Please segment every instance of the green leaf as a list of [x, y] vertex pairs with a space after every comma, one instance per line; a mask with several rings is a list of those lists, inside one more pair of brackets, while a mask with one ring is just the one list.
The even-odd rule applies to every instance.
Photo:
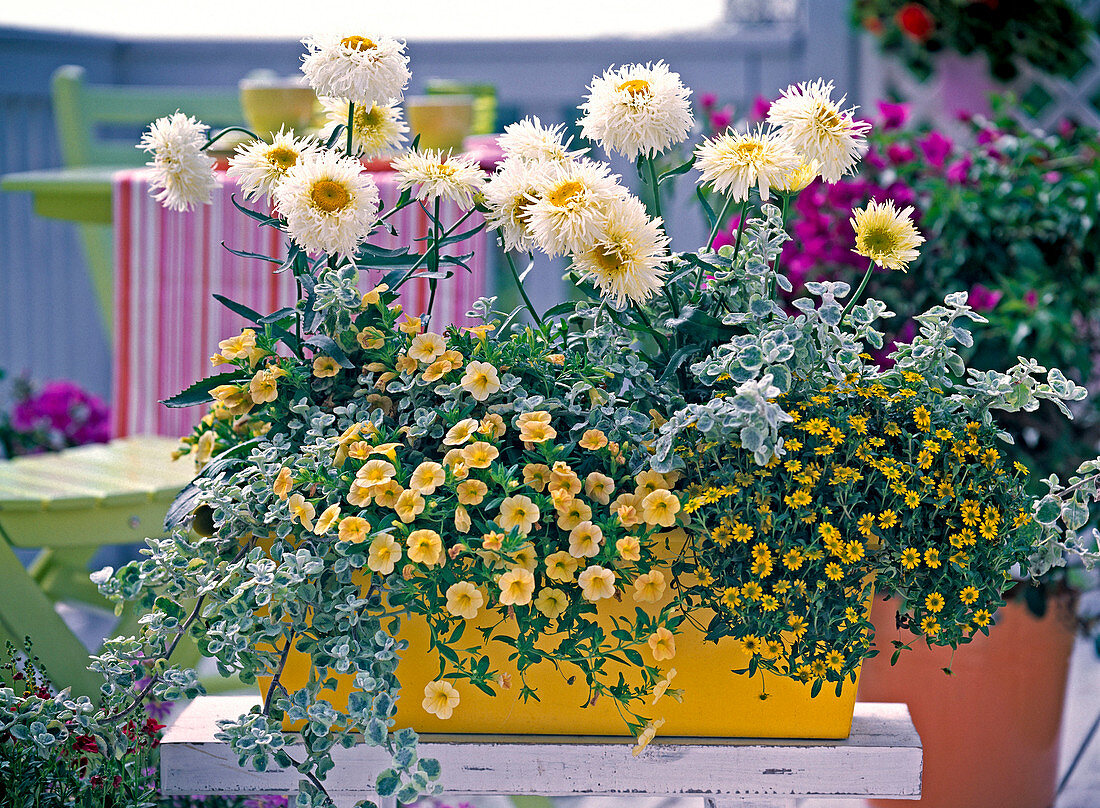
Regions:
[[161, 401], [160, 403], [169, 408], [183, 408], [213, 401], [210, 391], [223, 384], [229, 384], [239, 381], [239, 372], [232, 371], [206, 378], [195, 383], [179, 393], [167, 399]]
[[280, 266], [284, 264], [283, 260], [257, 253], [237, 249], [230, 247], [222, 240], [221, 246], [234, 255], [239, 257], [255, 259], [265, 261]]
[[666, 171], [659, 175], [658, 180], [658, 184], [662, 183], [668, 178], [684, 174], [688, 172], [694, 165], [695, 158], [692, 155], [687, 161], [680, 165]]
[[395, 793], [400, 783], [400, 778], [397, 772], [392, 769], [386, 769], [378, 774], [376, 781], [376, 788], [377, 792], [380, 797], [390, 797]]
[[232, 300], [220, 294], [214, 293], [213, 298], [230, 310], [256, 324], [264, 324], [263, 315], [244, 305]]
[[335, 360], [342, 368], [349, 369], [355, 367], [342, 349], [329, 337], [322, 335], [312, 335], [305, 339], [305, 343]]

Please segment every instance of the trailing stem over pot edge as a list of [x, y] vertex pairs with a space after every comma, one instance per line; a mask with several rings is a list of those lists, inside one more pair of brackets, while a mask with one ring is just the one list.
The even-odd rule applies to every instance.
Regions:
[[[1061, 405], [1085, 395], [1071, 380], [1025, 360], [1005, 373], [967, 371], [951, 343], [970, 340], [963, 323], [982, 321], [958, 294], [918, 318], [920, 334], [882, 371], [864, 350], [883, 346], [875, 324], [887, 307], [836, 281], [809, 284], [790, 312], [777, 303], [777, 290], [792, 291], [779, 263], [787, 201], [817, 175], [837, 179], [857, 163], [866, 130], [821, 81], [791, 87], [773, 106], [768, 129], [719, 135], [665, 167], [692, 127], [687, 90], [663, 64], [626, 66], [594, 79], [581, 121], [583, 134], [636, 160], [648, 201], [643, 205], [609, 171], [536, 120], [513, 125], [500, 140], [506, 159], [490, 179], [463, 157], [411, 150], [394, 161], [404, 193], [387, 212], [356, 157], [371, 119], [402, 135], [378, 109], [399, 97], [408, 76], [403, 49], [390, 39], [311, 40], [303, 68], [320, 94], [348, 96], [346, 123], [331, 122], [325, 144], [285, 133], [241, 147], [229, 168], [249, 198], [270, 197], [275, 207], [238, 206], [242, 213], [289, 236], [288, 258], [251, 256], [295, 275], [299, 305], [265, 315], [220, 299], [255, 325], [219, 343], [217, 373], [167, 402], [171, 407], [215, 403], [180, 451], [194, 456], [201, 473], [173, 507], [171, 536], [149, 541], [146, 560], [96, 575], [104, 594], [146, 606], [142, 637], [112, 640], [95, 662], [110, 697], [130, 688], [138, 659], [155, 660], [146, 694], [168, 699], [201, 692], [194, 674], [169, 665], [170, 652], [189, 633], [225, 674], [272, 677], [261, 707], [221, 728], [244, 764], [296, 766], [303, 775], [298, 805], [328, 805], [324, 784], [334, 746], [363, 742], [387, 748], [394, 765], [378, 776], [378, 792], [407, 803], [436, 786], [439, 764], [418, 758], [413, 730], [392, 730], [403, 620], [426, 620], [440, 675], [424, 691], [422, 708], [443, 719], [462, 706], [460, 685], [491, 693], [510, 686], [535, 699], [524, 673], [535, 664], [551, 665], [586, 685], [589, 700], [612, 699], [643, 750], [659, 728], [673, 684], [676, 637], [689, 629], [739, 639], [751, 660], [742, 674], [771, 673], [839, 690], [869, 653], [868, 582], [899, 597], [929, 643], [959, 645], [987, 626], [1016, 563], [1040, 570], [1079, 550], [1079, 505], [1097, 493], [1097, 462], [1035, 504], [997, 451], [992, 410], [1031, 410], [1044, 398]], [[438, 281], [467, 269], [464, 256], [444, 254], [485, 227], [465, 224], [478, 209], [509, 246], [567, 256], [581, 298], [540, 312], [529, 299], [511, 251], [505, 257], [533, 326], [481, 299], [470, 313], [482, 326], [431, 330]], [[214, 181], [201, 125], [178, 113], [153, 125], [145, 139], [165, 204], [184, 208], [208, 198]], [[660, 218], [661, 187], [694, 168], [702, 172], [701, 203], [715, 231], [733, 202], [744, 212], [734, 246], [670, 253]], [[858, 252], [874, 264], [901, 270], [923, 240], [903, 212], [886, 203], [854, 212]], [[369, 239], [398, 209], [417, 204], [430, 223], [423, 251], [377, 249]], [[290, 693], [280, 679], [292, 646], [313, 660], [308, 686]], [[403, 313], [395, 294], [414, 277], [431, 288], [427, 312]], [[320, 696], [339, 673], [353, 676], [358, 690], [341, 713]], [[599, 600], [639, 604], [632, 617], [595, 619]], [[510, 647], [516, 672], [492, 669], [486, 650], [492, 642]], [[282, 720], [302, 723], [303, 760], [291, 757]], [[467, 211], [455, 224], [440, 219], [444, 198]], [[383, 282], [363, 293], [360, 271], [385, 272]], [[607, 660], [625, 666], [631, 676], [607, 676]]]

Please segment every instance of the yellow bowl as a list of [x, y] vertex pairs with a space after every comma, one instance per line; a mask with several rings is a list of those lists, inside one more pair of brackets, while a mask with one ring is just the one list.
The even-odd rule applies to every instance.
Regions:
[[419, 146], [423, 149], [433, 149], [461, 151], [464, 139], [470, 134], [474, 115], [473, 97], [466, 95], [409, 96], [406, 100], [406, 113], [413, 136], [420, 136]]
[[292, 129], [300, 134], [309, 127], [313, 119], [316, 97], [312, 89], [307, 86], [302, 86], [296, 81], [288, 81], [279, 83], [245, 80], [240, 83], [240, 98], [243, 114], [250, 129], [262, 138], [267, 139], [281, 128]]

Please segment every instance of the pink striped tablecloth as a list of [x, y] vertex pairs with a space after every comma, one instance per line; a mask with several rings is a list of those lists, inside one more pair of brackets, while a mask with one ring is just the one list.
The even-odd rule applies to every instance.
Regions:
[[[209, 360], [220, 340], [237, 334], [249, 323], [211, 298], [215, 292], [264, 314], [293, 303], [297, 296], [292, 273], [273, 274], [274, 264], [235, 256], [221, 245], [280, 258], [286, 255], [285, 235], [273, 228], [262, 227], [233, 207], [231, 196], [240, 192], [222, 173], [211, 204], [184, 213], [165, 210], [150, 194], [147, 169], [119, 171], [114, 178], [115, 274], [113, 370], [113, 430], [115, 435], [146, 434], [177, 436], [188, 433], [203, 415], [203, 408], [168, 409], [159, 402], [214, 372]], [[472, 303], [486, 291], [489, 265], [488, 237], [484, 230], [468, 240], [443, 249], [446, 254], [473, 254], [469, 273], [459, 268], [451, 278], [440, 282], [434, 310], [435, 323], [469, 324], [465, 315]], [[415, 204], [389, 218], [398, 236], [380, 231], [370, 242], [388, 249], [414, 244], [429, 231], [429, 219]], [[402, 289], [401, 302], [410, 313], [423, 312], [428, 302], [428, 281], [411, 282]], [[387, 210], [399, 196], [393, 171], [373, 172]], [[462, 213], [451, 203], [444, 205], [443, 223], [456, 222]], [[363, 273], [364, 291], [385, 274], [381, 269]], [[462, 224], [463, 231], [483, 221], [476, 213]]]

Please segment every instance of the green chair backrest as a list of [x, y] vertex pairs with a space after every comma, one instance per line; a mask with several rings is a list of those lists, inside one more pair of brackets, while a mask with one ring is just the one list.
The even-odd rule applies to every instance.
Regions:
[[[180, 111], [193, 116], [214, 127], [238, 124], [243, 120], [238, 90], [189, 87], [161, 87], [87, 84], [83, 67], [68, 65], [57, 68], [52, 77], [52, 92], [55, 121], [64, 162], [67, 167], [92, 166], [142, 166], [149, 157], [134, 147], [135, 139], [131, 130], [141, 130], [156, 118]], [[100, 130], [105, 127], [113, 127], [126, 133], [114, 139]]]

